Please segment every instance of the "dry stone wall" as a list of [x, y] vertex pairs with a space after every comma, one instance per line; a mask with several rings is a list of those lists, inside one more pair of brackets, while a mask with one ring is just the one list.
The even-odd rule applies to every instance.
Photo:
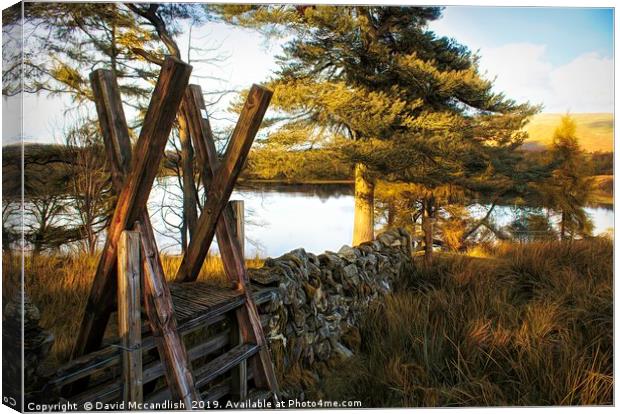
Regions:
[[284, 351], [275, 353], [274, 358], [282, 357], [284, 361], [275, 361], [278, 365], [283, 364], [284, 370], [295, 364], [310, 368], [315, 362], [326, 361], [337, 354], [347, 357], [352, 353], [342, 342], [343, 335], [358, 324], [360, 318], [371, 303], [392, 291], [394, 284], [404, 273], [412, 268], [412, 241], [410, 235], [402, 229], [394, 229], [380, 234], [373, 242], [367, 242], [355, 247], [343, 246], [337, 253], [331, 252], [315, 255], [302, 249], [295, 250], [275, 259], [267, 259], [263, 268], [249, 271], [253, 282], [277, 287], [277, 297], [262, 308], [263, 317], [268, 320], [265, 332], [273, 349]]

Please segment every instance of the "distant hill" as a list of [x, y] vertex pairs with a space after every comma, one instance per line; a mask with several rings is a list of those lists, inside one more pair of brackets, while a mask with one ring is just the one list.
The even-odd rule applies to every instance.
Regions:
[[[577, 113], [571, 115], [574, 119], [577, 125], [577, 135], [581, 146], [588, 152], [602, 151], [603, 152], [609, 152], [613, 151], [613, 113]], [[529, 124], [525, 127], [530, 137], [523, 146], [530, 150], [541, 150], [547, 145], [551, 143], [555, 128], [559, 125], [560, 119], [564, 114], [554, 113], [542, 113], [533, 117]]]

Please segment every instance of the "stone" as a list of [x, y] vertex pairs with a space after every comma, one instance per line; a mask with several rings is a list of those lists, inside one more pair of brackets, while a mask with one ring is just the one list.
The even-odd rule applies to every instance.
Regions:
[[343, 245], [338, 252], [339, 255], [344, 258], [350, 262], [354, 262], [358, 259], [357, 258], [361, 256], [361, 253], [355, 248], [345, 245]]
[[351, 280], [359, 280], [358, 275], [358, 268], [355, 264], [351, 264], [342, 268], [342, 273], [343, 277], [344, 277]]
[[327, 251], [323, 254], [319, 256], [320, 263], [329, 269], [333, 269], [339, 267], [343, 265], [342, 259], [336, 254], [332, 252]]

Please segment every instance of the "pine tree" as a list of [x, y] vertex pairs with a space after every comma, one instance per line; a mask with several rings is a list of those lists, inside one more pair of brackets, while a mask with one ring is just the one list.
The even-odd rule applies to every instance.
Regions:
[[[521, 137], [515, 132], [535, 109], [528, 105], [519, 105], [492, 91], [492, 83], [482, 78], [477, 65], [477, 57], [454, 40], [437, 36], [427, 29], [427, 23], [440, 17], [441, 9], [436, 7], [314, 6], [232, 6], [223, 8], [223, 15], [229, 22], [276, 31], [279, 26], [282, 32], [293, 37], [285, 45], [277, 77], [270, 82], [274, 92], [273, 106], [292, 115], [280, 126], [293, 136], [306, 140], [333, 143], [355, 168], [355, 222], [353, 240], [355, 245], [373, 237], [374, 188], [377, 176], [391, 176], [435, 188], [463, 175], [462, 169], [468, 161], [476, 169], [488, 169], [493, 160], [483, 163], [472, 154], [482, 153], [481, 147], [517, 145]], [[432, 196], [429, 192], [427, 213], [433, 214]], [[498, 133], [503, 129], [510, 132], [505, 134]], [[464, 150], [472, 155], [463, 156]]]
[[560, 215], [560, 237], [563, 239], [592, 234], [592, 223], [585, 211], [585, 207], [591, 199], [592, 189], [591, 167], [585, 154], [579, 145], [576, 133], [576, 125], [574, 121], [568, 114], [561, 118], [560, 124], [555, 130], [550, 151], [550, 163], [553, 167], [552, 175], [538, 186], [543, 204]]
[[[136, 50], [158, 50], [158, 45], [151, 32], [142, 28], [132, 13], [118, 4], [108, 3], [99, 4], [57, 3], [25, 3], [24, 8], [24, 92], [29, 93], [68, 94], [77, 105], [92, 98], [88, 75], [95, 67], [105, 67], [114, 71], [119, 81], [119, 85], [126, 104], [137, 109], [141, 108], [150, 94], [152, 87], [149, 82], [156, 78], [157, 74], [156, 66], [148, 64], [144, 59], [137, 59]], [[15, 82], [10, 82], [3, 85], [3, 95], [11, 95], [19, 85]], [[11, 71], [19, 72], [19, 68], [10, 67], [2, 71], [5, 76], [12, 80]]]

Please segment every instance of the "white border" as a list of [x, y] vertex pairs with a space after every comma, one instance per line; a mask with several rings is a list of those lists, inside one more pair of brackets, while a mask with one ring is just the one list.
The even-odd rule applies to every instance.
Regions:
[[[397, 4], [410, 5], [466, 6], [511, 7], [610, 7], [615, 8], [617, 1], [609, 0], [563, 0], [502, 0], [472, 0], [468, 1], [452, 0], [435, 1], [425, 0], [418, 2], [409, 0], [399, 1], [365, 1], [339, 0], [335, 1], [321, 0], [302, 1], [298, 0], [291, 0], [280, 3], [299, 4], [378, 4], [393, 5]], [[544, 413], [577, 412], [583, 410], [591, 410], [597, 413], [615, 412], [615, 407], [579, 407], [499, 408], [457, 408], [457, 410], [473, 411], [478, 410], [491, 414], [528, 412], [529, 413]], [[618, 330], [618, 321], [615, 317], [617, 315], [618, 305], [615, 278], [619, 267], [618, 252], [614, 241], [614, 377], [616, 379], [616, 334]], [[248, 1], [231, 0], [227, 1], [208, 1], [186, 0], [187, 3], [237, 3], [241, 4], [254, 3], [277, 3], [279, 2], [262, 0]], [[617, 22], [614, 9], [614, 57], [618, 55], [617, 34]], [[435, 413], [439, 410], [455, 410], [448, 408], [432, 408], [430, 409], [415, 409], [416, 413]], [[614, 58], [614, 102], [618, 102], [620, 96], [615, 81], [616, 67]], [[16, 412], [3, 404], [0, 409], [0, 414]], [[618, 386], [614, 383], [614, 403], [618, 401]], [[618, 193], [620, 187], [618, 180], [614, 180], [614, 194]], [[2, 9], [16, 3], [17, 1], [3, 2]], [[335, 410], [312, 410], [313, 413], [333, 412]], [[616, 141], [615, 107], [614, 110], [614, 144]], [[618, 229], [618, 216], [614, 215], [614, 228]], [[614, 172], [618, 171], [618, 159], [614, 160]], [[172, 1], [154, 0], [149, 2], [165, 3]], [[356, 412], [360, 410], [338, 410], [338, 412]], [[254, 412], [259, 413], [265, 410], [247, 410], [243, 412]], [[70, 2], [85, 2], [85, 0], [63, 0]], [[302, 412], [305, 410], [286, 410], [286, 412]], [[92, 0], [89, 2], [107, 2], [103, 0]], [[414, 409], [392, 409], [409, 411]], [[3, 117], [0, 112], [0, 123]], [[372, 411], [376, 410], [366, 409]]]

